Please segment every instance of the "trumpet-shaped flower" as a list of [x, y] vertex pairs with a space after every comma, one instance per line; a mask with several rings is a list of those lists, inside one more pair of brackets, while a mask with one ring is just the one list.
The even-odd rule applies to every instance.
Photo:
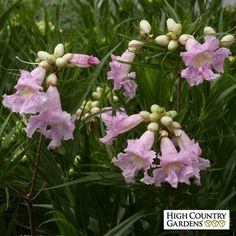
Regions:
[[40, 129], [40, 132], [47, 137], [51, 139], [51, 141], [48, 147], [53, 149], [57, 147], [61, 144], [62, 139], [66, 140], [73, 139], [73, 131], [75, 127], [74, 123], [75, 121], [75, 117], [72, 117], [68, 112], [62, 111], [60, 99], [58, 91], [56, 87], [49, 86], [47, 93], [47, 104], [44, 110], [38, 114], [30, 117], [28, 126], [25, 129], [28, 137], [32, 137], [36, 129]]
[[133, 61], [135, 57], [135, 53], [128, 50], [127, 50], [120, 56], [118, 56], [112, 55], [112, 62], [110, 62], [111, 71], [108, 72], [108, 79], [113, 80], [114, 82], [114, 90], [120, 90], [123, 86], [124, 90], [124, 95], [130, 98], [131, 99], [135, 97], [137, 85], [136, 83], [133, 79], [135, 78], [136, 74], [133, 72], [129, 72], [131, 67], [131, 65], [127, 64], [124, 63], [127, 62], [133, 62]]
[[210, 162], [207, 160], [199, 157], [201, 154], [201, 149], [198, 144], [193, 140], [188, 137], [185, 132], [180, 129], [174, 129], [175, 135], [178, 135], [177, 140], [177, 144], [179, 145], [180, 151], [178, 151], [172, 141], [167, 137], [163, 137], [161, 140], [161, 155], [158, 155], [158, 159], [160, 159], [160, 164], [155, 167], [154, 165], [153, 173], [151, 177], [146, 171], [144, 174], [144, 178], [140, 180], [146, 184], [154, 184], [160, 187], [163, 182], [168, 182], [172, 187], [177, 188], [179, 182], [182, 183], [190, 184], [190, 180], [192, 177], [196, 184], [200, 184], [200, 170], [204, 170], [210, 166]]
[[213, 80], [217, 79], [216, 75], [214, 74], [213, 69], [219, 73], [223, 73], [224, 71], [223, 67], [225, 58], [230, 55], [230, 50], [226, 48], [219, 48], [219, 41], [216, 37], [207, 35], [209, 36], [205, 36], [205, 43], [201, 44], [194, 39], [193, 38], [189, 38], [186, 43], [186, 52], [181, 53], [181, 56], [187, 68], [181, 71], [181, 76], [186, 79], [191, 86], [196, 85], [203, 82], [203, 80]]
[[151, 150], [152, 147], [154, 142], [154, 134], [153, 132], [148, 130], [138, 139], [134, 140], [128, 140], [128, 145], [126, 149], [125, 148], [124, 153], [119, 153], [118, 156], [113, 158], [112, 162], [122, 170], [122, 174], [127, 182], [132, 182], [134, 177], [137, 175], [140, 170], [147, 171], [150, 167], [156, 155], [154, 151]]
[[136, 114], [129, 116], [123, 111], [116, 111], [116, 113], [113, 117], [112, 112], [113, 111], [108, 111], [101, 114], [101, 117], [103, 121], [107, 127], [107, 131], [106, 135], [102, 138], [99, 140], [103, 143], [107, 144], [111, 144], [116, 137], [120, 134], [124, 133], [130, 130], [135, 127], [143, 121], [143, 119], [141, 115], [140, 114]]
[[17, 112], [21, 114], [30, 113], [35, 113], [40, 111], [43, 107], [47, 100], [45, 93], [39, 91], [43, 90], [44, 89], [40, 86], [44, 78], [45, 74], [45, 70], [41, 67], [37, 67], [31, 72], [21, 70], [21, 75], [17, 83], [14, 88], [17, 90], [15, 94], [9, 95], [4, 95], [3, 104], [6, 107], [10, 108], [13, 112]]
[[198, 143], [197, 143], [193, 140], [191, 140], [188, 136], [183, 130], [179, 129], [175, 129], [174, 131], [176, 136], [177, 136], [177, 141], [181, 151], [187, 151], [191, 153], [190, 158], [191, 156], [192, 166], [193, 170], [194, 168], [195, 177], [194, 175], [194, 180], [196, 184], [200, 184], [200, 173], [199, 175], [200, 170], [204, 170], [211, 166], [209, 160], [205, 159], [200, 157], [202, 152], [202, 151]]
[[161, 155], [157, 156], [160, 160], [160, 164], [157, 168], [153, 170], [153, 176], [155, 185], [160, 186], [162, 182], [168, 182], [172, 187], [177, 188], [178, 182], [189, 184], [190, 184], [189, 178], [193, 177], [195, 173], [192, 167], [192, 161], [190, 155], [189, 157], [189, 152], [185, 151], [182, 151], [178, 152], [175, 147], [171, 140], [167, 137], [163, 137], [161, 140]]
[[73, 55], [69, 62], [71, 64], [74, 66], [80, 67], [83, 68], [87, 68], [94, 65], [98, 65], [100, 62], [100, 60], [96, 57], [83, 54], [73, 54]]

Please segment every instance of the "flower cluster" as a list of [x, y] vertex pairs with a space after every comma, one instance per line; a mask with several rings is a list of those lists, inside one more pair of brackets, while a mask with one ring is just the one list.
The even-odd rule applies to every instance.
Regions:
[[[21, 75], [15, 86], [16, 92], [11, 95], [3, 95], [3, 105], [9, 108], [14, 112], [16, 112], [23, 116], [30, 114], [29, 122], [25, 130], [28, 137], [31, 137], [37, 129], [47, 138], [52, 139], [47, 148], [53, 149], [61, 145], [61, 139], [68, 140], [73, 138], [73, 131], [75, 128], [75, 116], [71, 116], [68, 112], [62, 110], [60, 96], [56, 86], [57, 84], [57, 77], [56, 73], [65, 66], [72, 66], [87, 67], [98, 64], [99, 60], [95, 57], [81, 54], [64, 54], [64, 47], [62, 44], [58, 44], [54, 50], [54, 54], [50, 54], [42, 51], [38, 52], [38, 61], [40, 61], [39, 65], [32, 72], [21, 70]], [[46, 79], [46, 83], [48, 87], [46, 92], [43, 91], [42, 83], [46, 77]], [[46, 76], [47, 72], [51, 73], [47, 77]]]
[[[118, 110], [114, 116], [111, 111], [109, 111], [102, 113], [101, 117], [107, 128], [107, 134], [99, 140], [106, 144], [111, 144], [115, 140], [118, 135], [129, 131], [143, 122], [150, 122], [145, 133], [138, 139], [132, 139], [127, 141], [128, 143], [127, 148], [112, 159], [113, 164], [117, 166], [121, 169], [126, 182], [133, 182], [139, 173], [143, 172], [143, 178], [139, 180], [146, 184], [154, 184], [158, 186], [167, 181], [172, 187], [177, 188], [178, 183], [183, 183], [190, 184], [191, 178], [196, 184], [200, 184], [200, 171], [204, 170], [210, 166], [210, 162], [208, 160], [201, 158], [201, 149], [198, 143], [190, 139], [187, 135], [181, 128], [180, 124], [172, 119], [177, 115], [176, 111], [165, 111], [165, 109], [155, 104], [151, 106], [151, 113], [142, 110], [139, 114], [135, 114], [128, 116], [123, 109]], [[152, 149], [154, 141], [160, 138], [160, 153], [158, 154]], [[171, 134], [172, 138], [167, 137]]]
[[[151, 106], [151, 112], [145, 111], [136, 114], [128, 115], [123, 107], [115, 110], [110, 107], [114, 101], [118, 101], [115, 91], [122, 90], [125, 97], [132, 99], [136, 97], [137, 84], [135, 80], [136, 73], [131, 71], [131, 66], [138, 51], [144, 46], [144, 42], [133, 40], [128, 43], [127, 49], [119, 56], [111, 55], [110, 70], [107, 74], [108, 80], [113, 80], [113, 90], [107, 87], [97, 87], [92, 94], [92, 99], [83, 102], [81, 106], [73, 116], [62, 109], [59, 93], [57, 89], [58, 75], [61, 70], [66, 67], [74, 67], [87, 68], [100, 63], [99, 59], [93, 56], [75, 53], [64, 53], [64, 44], [57, 44], [52, 54], [45, 51], [38, 51], [37, 56], [38, 67], [30, 72], [21, 70], [20, 78], [15, 86], [16, 92], [11, 95], [4, 95], [3, 105], [18, 113], [22, 116], [29, 117], [29, 121], [25, 130], [29, 138], [38, 130], [47, 138], [51, 140], [48, 147], [53, 149], [59, 146], [62, 140], [73, 139], [73, 134], [76, 119], [87, 121], [86, 118], [100, 117], [106, 126], [106, 135], [100, 139], [101, 142], [107, 145], [112, 143], [118, 136], [127, 132], [143, 123], [148, 123], [147, 129], [140, 138], [127, 140], [127, 148], [112, 159], [112, 163], [121, 169], [126, 182], [133, 182], [138, 176], [142, 175], [140, 181], [146, 184], [152, 184], [159, 186], [166, 182], [175, 188], [181, 183], [190, 184], [191, 180], [200, 185], [200, 171], [206, 169], [211, 165], [208, 160], [201, 157], [202, 152], [199, 144], [189, 137], [181, 127], [179, 123], [173, 120], [178, 113], [173, 110], [167, 111], [162, 107], [155, 104]], [[234, 41], [234, 35], [225, 35], [221, 40], [217, 39], [215, 30], [209, 26], [204, 27], [205, 42], [201, 44], [191, 35], [183, 33], [182, 25], [170, 18], [166, 20], [167, 32], [152, 39], [151, 26], [148, 21], [142, 20], [139, 25], [141, 36], [146, 39], [148, 43], [153, 42], [168, 49], [172, 52], [178, 48], [182, 52], [178, 53], [187, 68], [182, 69], [181, 76], [191, 86], [200, 84], [205, 80], [214, 80], [218, 78], [215, 72], [224, 73], [224, 61], [231, 54], [228, 48]], [[45, 92], [42, 84], [46, 77], [47, 92]], [[101, 101], [105, 99], [106, 108], [103, 108]], [[161, 145], [153, 150], [154, 142]]]
[[176, 23], [172, 18], [168, 18], [170, 19], [167, 19], [166, 23], [168, 31], [168, 33], [164, 35], [160, 35], [155, 38], [155, 43], [156, 43], [161, 46], [166, 47], [171, 51], [175, 50], [180, 45], [178, 44], [184, 45], [188, 39], [188, 38], [192, 38], [194, 37], [188, 34], [181, 34], [182, 32], [182, 26], [180, 23]]
[[47, 70], [56, 70], [56, 71], [60, 70], [65, 67], [74, 67], [87, 68], [91, 66], [96, 65], [100, 63], [99, 59], [96, 57], [83, 54], [79, 54], [69, 53], [64, 54], [64, 46], [63, 44], [59, 44], [55, 47], [53, 55], [45, 51], [40, 51], [37, 53], [38, 59], [37, 57], [37, 62], [39, 62], [39, 65]]
[[101, 112], [103, 103], [111, 104], [113, 102], [117, 102], [118, 100], [118, 98], [114, 93], [108, 86], [104, 86], [103, 88], [101, 87], [96, 87], [95, 91], [92, 92], [92, 98], [87, 101], [84, 101], [80, 107], [76, 112], [77, 119], [84, 120], [88, 118], [92, 118], [87, 121], [92, 121], [96, 120], [94, 118]]
[[[154, 40], [155, 43], [163, 47], [167, 47], [169, 51], [175, 51], [179, 46], [183, 46], [186, 48], [186, 52], [181, 52], [180, 54], [187, 68], [183, 69], [181, 73], [181, 77], [185, 79], [190, 86], [197, 85], [201, 83], [205, 80], [216, 80], [219, 76], [213, 72], [215, 71], [218, 73], [223, 73], [224, 71], [223, 67], [225, 58], [227, 58], [230, 54], [230, 50], [224, 47], [229, 47], [235, 40], [233, 35], [229, 34], [222, 37], [220, 41], [215, 37], [216, 31], [211, 27], [207, 25], [204, 29], [205, 41], [202, 45], [196, 40], [195, 40], [193, 35], [182, 33], [182, 26], [180, 23], [176, 23], [172, 18], [167, 18], [166, 24], [168, 32], [165, 34], [157, 36]], [[152, 38], [151, 31], [151, 25], [145, 20], [140, 21], [140, 32], [142, 36], [146, 36], [149, 40]]]

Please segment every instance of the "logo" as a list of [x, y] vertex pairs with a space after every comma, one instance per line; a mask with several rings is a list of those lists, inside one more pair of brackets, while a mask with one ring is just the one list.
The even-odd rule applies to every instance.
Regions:
[[229, 210], [164, 210], [164, 229], [167, 230], [177, 230], [175, 229], [190, 230], [229, 230], [230, 220], [230, 214]]
[[224, 227], [226, 223], [226, 221], [225, 220], [208, 220], [204, 221], [205, 226], [208, 227], [212, 227], [210, 226], [217, 227], [217, 226]]

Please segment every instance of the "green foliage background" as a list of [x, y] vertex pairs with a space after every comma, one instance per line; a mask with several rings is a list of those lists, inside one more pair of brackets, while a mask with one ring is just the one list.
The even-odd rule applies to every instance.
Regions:
[[[104, 134], [104, 126], [98, 121], [89, 126], [78, 120], [74, 135], [75, 139], [63, 143], [59, 150], [47, 151], [47, 139], [42, 148], [40, 165], [35, 192], [34, 204], [36, 216], [37, 232], [42, 235], [117, 235], [179, 235], [179, 232], [163, 231], [163, 209], [229, 209], [231, 213], [231, 230], [223, 232], [199, 232], [195, 235], [234, 235], [236, 231], [236, 108], [236, 62], [227, 60], [225, 66], [225, 74], [218, 80], [189, 88], [183, 80], [183, 108], [177, 118], [187, 132], [199, 142], [203, 151], [203, 157], [210, 159], [212, 167], [202, 173], [202, 186], [181, 185], [175, 190], [167, 184], [160, 188], [139, 183], [127, 185], [124, 181], [119, 169], [111, 165], [111, 158], [125, 148], [127, 138], [136, 137], [142, 133], [144, 127], [121, 136], [112, 146], [107, 147], [97, 140]], [[86, 70], [74, 69], [65, 69], [60, 76], [59, 88], [63, 109], [74, 114], [84, 100], [88, 99], [93, 88], [97, 86], [112, 85], [105, 75], [109, 69], [110, 54], [120, 55], [126, 48], [129, 40], [139, 39], [138, 26], [140, 20], [145, 19], [151, 22], [154, 35], [160, 35], [165, 28], [165, 20], [170, 17], [182, 23], [184, 32], [202, 36], [204, 26], [211, 25], [217, 30], [219, 36], [226, 32], [235, 34], [236, 8], [224, 8], [220, 0], [171, 0], [167, 1], [157, 0], [77, 0], [44, 0], [6, 1], [0, 0], [0, 95], [12, 93], [19, 74], [19, 69], [31, 70], [32, 66], [23, 63], [17, 59], [34, 62], [38, 50], [52, 51], [58, 43], [65, 43], [67, 51], [91, 54], [100, 58], [102, 62], [98, 67]], [[35, 134], [32, 139], [28, 139], [24, 131], [26, 120], [0, 106], [0, 235], [17, 235], [29, 234], [28, 212], [24, 196], [29, 190], [30, 186], [39, 134]], [[137, 74], [138, 94], [136, 99], [128, 102], [118, 93], [121, 105], [130, 113], [146, 110], [154, 103], [164, 106], [168, 109], [176, 109], [176, 93], [180, 70], [184, 66], [179, 58], [179, 51], [170, 54], [163, 48], [146, 41], [144, 50], [139, 52], [133, 66]], [[45, 31], [41, 33], [36, 23], [41, 20], [45, 20]], [[231, 48], [232, 56], [236, 54], [234, 44]], [[193, 235], [196, 233], [188, 231], [183, 235]], [[50, 23], [56, 27], [52, 32]]]

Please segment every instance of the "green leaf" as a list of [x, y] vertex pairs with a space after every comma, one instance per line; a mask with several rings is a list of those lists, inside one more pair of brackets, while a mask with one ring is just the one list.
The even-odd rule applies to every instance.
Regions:
[[150, 213], [148, 214], [143, 211], [141, 211], [133, 215], [115, 227], [104, 235], [105, 236], [121, 236], [129, 232], [129, 230], [135, 222], [144, 217], [148, 215], [150, 215]]

